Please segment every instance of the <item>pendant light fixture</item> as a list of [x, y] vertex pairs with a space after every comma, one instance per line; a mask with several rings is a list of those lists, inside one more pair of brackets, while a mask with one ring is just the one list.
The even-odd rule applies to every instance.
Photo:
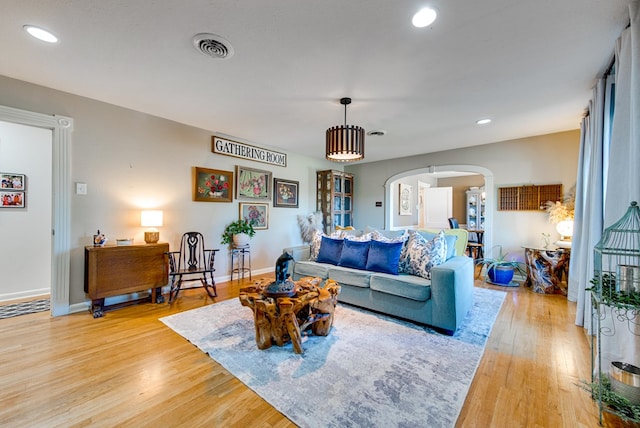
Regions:
[[344, 105], [345, 113], [345, 121], [344, 125], [340, 125], [329, 128], [326, 132], [326, 159], [337, 162], [348, 162], [360, 160], [364, 158], [364, 148], [365, 130], [361, 127], [353, 125], [347, 125], [346, 116], [347, 105], [351, 103], [351, 98], [340, 98], [340, 103]]

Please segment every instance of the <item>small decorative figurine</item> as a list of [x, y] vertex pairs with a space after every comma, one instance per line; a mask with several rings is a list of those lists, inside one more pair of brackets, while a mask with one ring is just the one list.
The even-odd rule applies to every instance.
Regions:
[[100, 230], [97, 230], [97, 232], [93, 237], [93, 245], [96, 246], [104, 246], [107, 240], [106, 236], [105, 235], [100, 233]]
[[276, 281], [268, 285], [265, 290], [265, 294], [272, 297], [288, 297], [293, 296], [296, 292], [295, 287], [295, 283], [289, 279], [288, 266], [290, 261], [294, 260], [292, 256], [285, 251], [277, 260], [275, 270]]

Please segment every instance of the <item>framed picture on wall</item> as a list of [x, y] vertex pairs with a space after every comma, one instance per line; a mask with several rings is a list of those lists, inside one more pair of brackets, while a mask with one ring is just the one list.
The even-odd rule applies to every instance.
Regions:
[[9, 189], [16, 191], [26, 191], [26, 177], [24, 174], [4, 173], [0, 173], [0, 187], [2, 190]]
[[193, 170], [193, 201], [218, 202], [232, 202], [233, 196], [233, 172], [206, 168], [194, 167]]
[[298, 208], [299, 203], [298, 198], [298, 194], [299, 182], [297, 181], [274, 178], [273, 195], [274, 193], [273, 204], [274, 207], [287, 207]]
[[4, 191], [0, 191], [0, 208], [25, 208], [25, 192]]
[[263, 229], [267, 229], [268, 227], [269, 214], [268, 210], [269, 206], [267, 203], [239, 203], [239, 220], [247, 220], [253, 224], [254, 229], [258, 230]]
[[271, 186], [272, 174], [271, 172], [239, 166], [236, 166], [236, 191], [238, 199], [260, 199], [269, 201], [271, 198]]
[[413, 186], [403, 183], [399, 183], [399, 215], [411, 215], [412, 213], [411, 207], [412, 203], [412, 198]]

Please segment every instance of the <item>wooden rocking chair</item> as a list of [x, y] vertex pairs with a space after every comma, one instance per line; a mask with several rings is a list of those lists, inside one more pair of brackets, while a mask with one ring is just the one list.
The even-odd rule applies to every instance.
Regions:
[[176, 299], [184, 281], [192, 281], [198, 279], [209, 296], [213, 298], [217, 296], [214, 275], [215, 270], [214, 268], [215, 254], [220, 249], [205, 249], [203, 234], [196, 232], [187, 232], [182, 237], [179, 251], [167, 252], [169, 263], [169, 273], [171, 285], [169, 296], [169, 305]]

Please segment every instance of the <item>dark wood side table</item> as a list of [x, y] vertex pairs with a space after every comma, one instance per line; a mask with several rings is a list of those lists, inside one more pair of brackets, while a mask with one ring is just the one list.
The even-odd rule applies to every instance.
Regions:
[[527, 267], [527, 277], [524, 285], [530, 287], [534, 292], [544, 294], [560, 294], [567, 295], [567, 286], [569, 268], [570, 250], [562, 248], [553, 249], [549, 249], [530, 247], [525, 247], [525, 259]]
[[151, 289], [151, 302], [161, 303], [165, 300], [161, 293], [161, 287], [168, 284], [168, 265], [165, 255], [169, 250], [169, 243], [158, 243], [156, 244], [147, 244], [119, 246], [114, 245], [101, 247], [91, 246], [85, 246], [85, 277], [84, 290], [92, 301], [91, 309], [94, 319], [104, 316], [104, 304], [105, 298], [134, 292], [145, 291]]

